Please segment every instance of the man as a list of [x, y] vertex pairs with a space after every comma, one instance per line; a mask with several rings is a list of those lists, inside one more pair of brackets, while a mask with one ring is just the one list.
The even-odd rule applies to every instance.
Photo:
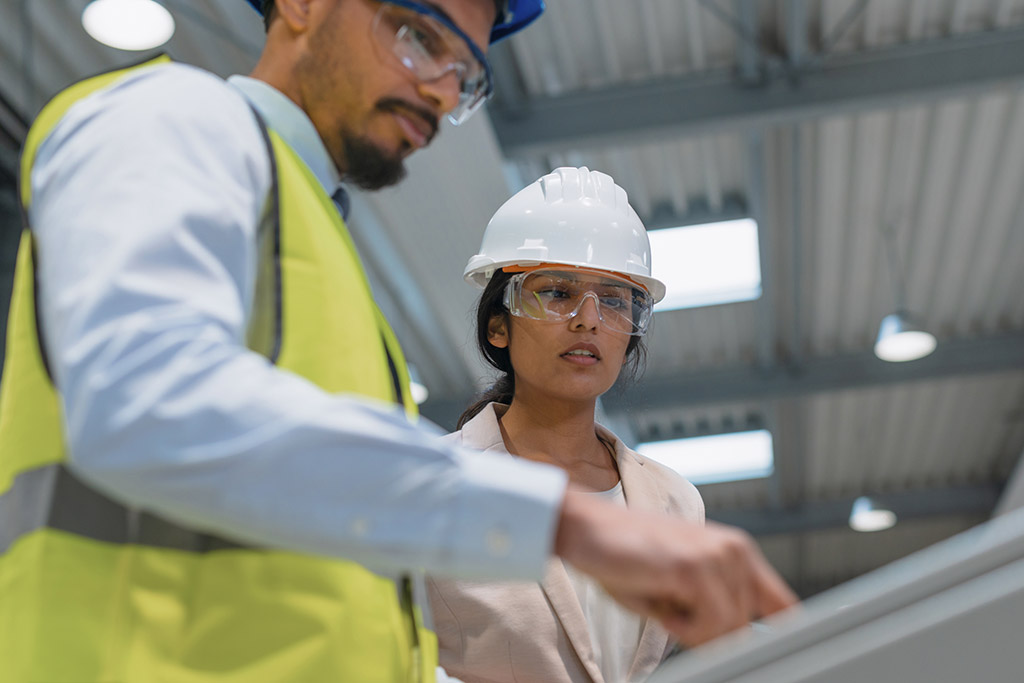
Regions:
[[454, 451], [406, 418], [413, 410], [402, 352], [373, 302], [332, 194], [344, 209], [340, 179], [373, 189], [399, 180], [403, 158], [430, 142], [442, 114], [464, 119], [490, 91], [484, 46], [537, 16], [540, 2], [477, 0], [280, 0], [266, 4], [268, 42], [251, 78], [221, 79], [184, 65], [154, 63], [85, 81], [54, 98], [32, 128], [23, 153], [21, 196], [27, 219], [16, 275], [0, 401], [0, 668], [5, 681], [388, 681], [433, 679], [436, 647], [419, 605], [418, 570], [466, 577], [537, 578], [552, 551], [598, 579], [627, 607], [658, 616], [684, 643], [696, 644], [792, 603], [792, 596], [746, 537], [730, 529], [704, 528], [626, 513], [569, 491], [559, 469]]

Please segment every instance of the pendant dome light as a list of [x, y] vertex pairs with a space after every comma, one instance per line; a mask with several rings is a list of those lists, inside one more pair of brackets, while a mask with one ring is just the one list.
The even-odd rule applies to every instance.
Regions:
[[166, 43], [174, 33], [175, 23], [171, 13], [164, 7], [153, 0], [93, 0], [84, 9], [82, 15], [82, 24], [89, 35], [99, 42], [118, 49], [137, 51], [152, 49]]
[[861, 532], [870, 532], [886, 530], [894, 526], [897, 520], [895, 513], [878, 505], [876, 501], [866, 496], [861, 496], [854, 501], [849, 518], [849, 524], [852, 529]]
[[886, 316], [882, 321], [874, 348], [875, 355], [880, 359], [891, 362], [904, 362], [922, 358], [933, 352], [937, 345], [936, 337], [916, 324], [908, 313], [904, 311], [898, 311]]
[[874, 347], [874, 353], [879, 359], [890, 362], [905, 362], [920, 359], [932, 353], [937, 346], [937, 340], [931, 333], [924, 329], [905, 308], [906, 289], [893, 227], [890, 225], [883, 230], [885, 241], [884, 247], [889, 266], [896, 307], [895, 312], [885, 316], [881, 323]]

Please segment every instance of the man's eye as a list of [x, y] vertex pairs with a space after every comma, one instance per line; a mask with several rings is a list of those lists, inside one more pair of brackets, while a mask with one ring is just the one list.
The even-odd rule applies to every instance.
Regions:
[[435, 33], [421, 26], [412, 24], [408, 25], [410, 37], [421, 45], [428, 54], [434, 56], [443, 51], [440, 47], [440, 39]]

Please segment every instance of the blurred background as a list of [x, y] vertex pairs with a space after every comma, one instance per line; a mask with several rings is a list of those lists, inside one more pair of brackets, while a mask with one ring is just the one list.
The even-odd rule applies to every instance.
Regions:
[[[396, 189], [355, 195], [350, 223], [381, 307], [391, 321], [425, 390], [422, 413], [447, 429], [489, 377], [472, 339], [474, 291], [461, 278], [490, 216], [508, 196], [559, 165], [583, 165], [612, 174], [652, 233], [655, 275], [671, 281], [673, 302], [657, 311], [645, 375], [605, 395], [599, 417], [632, 445], [678, 468], [699, 484], [709, 518], [739, 525], [755, 534], [765, 553], [802, 596], [810, 596], [1024, 504], [1024, 231], [1024, 0], [549, 0], [549, 11], [532, 28], [491, 50], [497, 96], [458, 130], [448, 125], [433, 146], [411, 159], [409, 178]], [[49, 97], [75, 80], [161, 52], [223, 75], [249, 72], [263, 43], [262, 22], [243, 0], [160, 0], [173, 19], [173, 36], [162, 46], [134, 52], [102, 45], [82, 28], [87, 0], [0, 0], [0, 287], [5, 308], [21, 220], [16, 199], [16, 163], [29, 123]], [[902, 335], [876, 347], [883, 320]]]

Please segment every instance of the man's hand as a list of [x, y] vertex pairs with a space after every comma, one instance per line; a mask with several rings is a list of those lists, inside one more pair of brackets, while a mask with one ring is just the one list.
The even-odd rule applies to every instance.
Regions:
[[555, 541], [555, 552], [567, 562], [598, 580], [615, 600], [637, 613], [656, 618], [684, 645], [695, 646], [797, 603], [796, 597], [765, 559], [751, 537], [739, 529], [711, 523], [704, 526], [665, 516], [626, 510], [579, 493], [567, 492]]

